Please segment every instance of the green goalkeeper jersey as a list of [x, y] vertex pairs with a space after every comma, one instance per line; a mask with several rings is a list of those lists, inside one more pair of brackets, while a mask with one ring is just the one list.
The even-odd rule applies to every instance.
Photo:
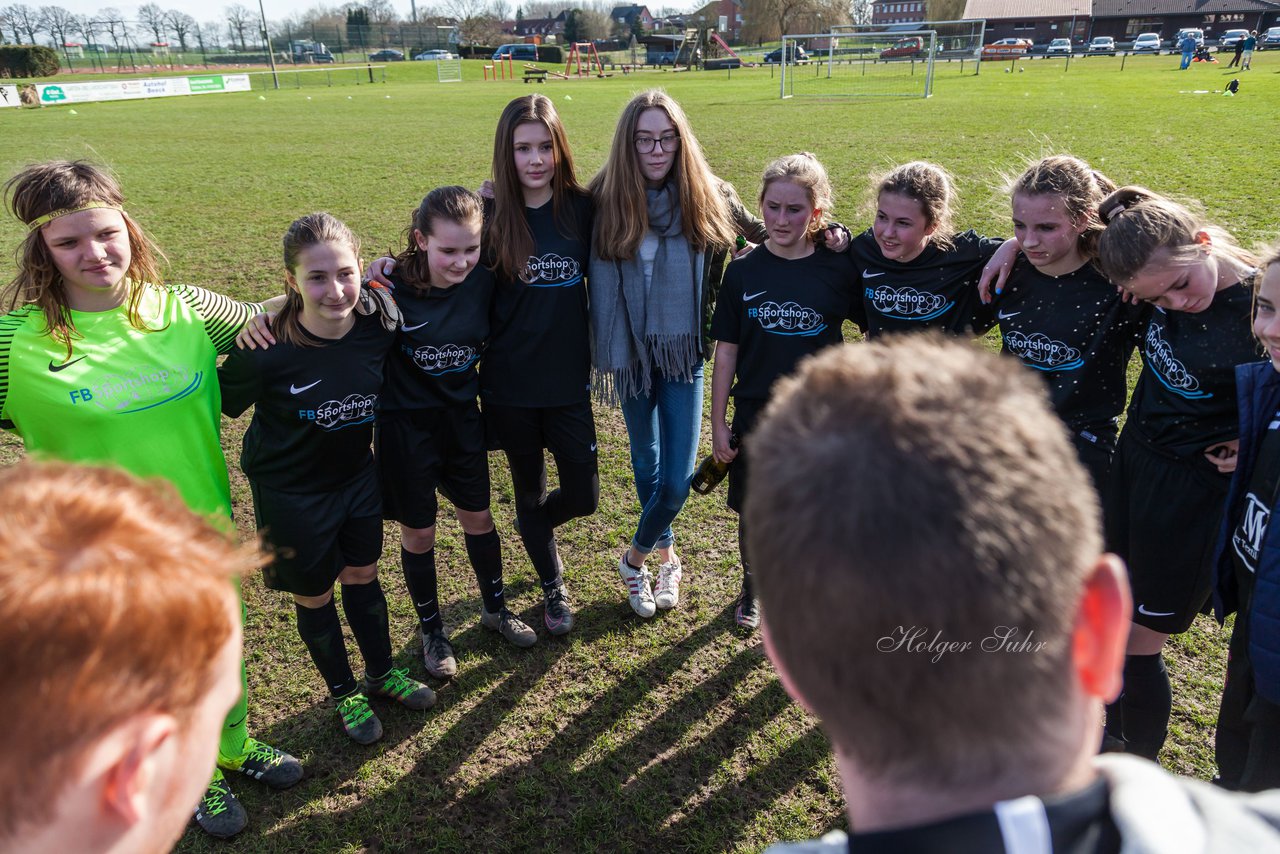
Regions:
[[146, 285], [138, 308], [145, 330], [130, 325], [125, 306], [105, 312], [70, 312], [74, 330], [70, 357], [64, 345], [48, 336], [42, 311], [30, 305], [0, 317], [0, 425], [20, 435], [29, 453], [74, 462], [113, 464], [143, 478], [160, 477], [172, 483], [192, 510], [226, 520], [231, 513], [228, 475], [220, 441], [220, 395], [215, 358], [233, 347], [236, 333], [259, 308], [195, 287]]

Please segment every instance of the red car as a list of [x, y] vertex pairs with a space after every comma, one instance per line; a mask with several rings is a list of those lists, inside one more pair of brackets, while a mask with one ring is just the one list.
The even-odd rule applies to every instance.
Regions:
[[907, 37], [899, 40], [889, 47], [881, 51], [879, 55], [880, 59], [905, 58], [920, 56], [924, 51], [924, 42], [922, 37]]
[[1027, 55], [1032, 45], [1031, 40], [1016, 38], [1004, 38], [983, 47], [981, 58], [987, 60], [1015, 59]]

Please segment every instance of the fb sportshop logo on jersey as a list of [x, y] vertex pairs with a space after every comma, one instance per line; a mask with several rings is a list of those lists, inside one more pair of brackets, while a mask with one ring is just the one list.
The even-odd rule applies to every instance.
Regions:
[[182, 366], [157, 367], [151, 366], [140, 366], [128, 372], [106, 374], [102, 381], [91, 386], [70, 390], [72, 404], [88, 403], [113, 414], [129, 414], [154, 408], [190, 395], [200, 388], [204, 375], [203, 371], [194, 371]]
[[907, 287], [899, 289], [884, 285], [873, 288], [867, 288], [865, 293], [877, 313], [890, 318], [913, 321], [926, 321], [937, 317], [946, 312], [953, 304], [940, 295]]
[[1255, 572], [1263, 536], [1268, 526], [1270, 509], [1253, 494], [1249, 492], [1241, 520], [1232, 537], [1232, 542], [1236, 552], [1250, 571]]
[[477, 361], [478, 357], [476, 350], [469, 346], [450, 344], [439, 347], [425, 346], [417, 348], [403, 347], [404, 351], [408, 354], [418, 368], [431, 375], [437, 375], [465, 370]]
[[340, 401], [330, 400], [320, 405], [314, 410], [300, 410], [299, 414], [303, 419], [315, 421], [316, 425], [325, 430], [334, 430], [366, 423], [373, 420], [378, 394], [368, 395], [352, 394]]
[[1055, 341], [1042, 333], [1035, 333], [1028, 335], [1016, 331], [1004, 336], [1004, 342], [1009, 351], [1030, 367], [1045, 371], [1066, 371], [1078, 369], [1084, 364], [1079, 350], [1059, 341]]
[[1203, 399], [1213, 397], [1212, 393], [1201, 391], [1198, 379], [1190, 373], [1180, 360], [1175, 357], [1172, 346], [1162, 338], [1161, 328], [1154, 323], [1148, 325], [1145, 339], [1144, 356], [1155, 377], [1173, 393], [1188, 399]]
[[748, 308], [748, 316], [757, 319], [763, 329], [773, 334], [788, 335], [813, 336], [822, 332], [826, 327], [823, 316], [816, 311], [789, 301], [780, 305], [772, 301], [768, 301], [757, 307]]
[[563, 257], [557, 254], [550, 253], [539, 257], [530, 256], [525, 269], [525, 280], [528, 285], [535, 287], [568, 287], [578, 284], [582, 279], [580, 265], [575, 259]]

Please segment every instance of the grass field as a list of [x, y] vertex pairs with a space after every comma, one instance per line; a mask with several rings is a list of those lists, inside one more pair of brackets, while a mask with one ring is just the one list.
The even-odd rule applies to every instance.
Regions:
[[[250, 828], [228, 847], [189, 831], [183, 851], [755, 850], [779, 838], [808, 837], [843, 823], [839, 785], [825, 740], [814, 721], [787, 700], [754, 638], [735, 632], [730, 613], [738, 587], [734, 521], [719, 497], [692, 497], [677, 525], [687, 588], [680, 609], [643, 623], [631, 614], [614, 568], [637, 515], [621, 417], [601, 408], [599, 418], [602, 503], [597, 515], [561, 528], [560, 543], [579, 624], [572, 634], [520, 652], [477, 627], [478, 598], [456, 524], [442, 519], [438, 548], [445, 619], [460, 655], [460, 671], [426, 715], [379, 707], [387, 737], [373, 748], [358, 748], [340, 733], [322, 685], [293, 629], [293, 605], [255, 580], [246, 585], [252, 732], [301, 756], [309, 774], [294, 790], [274, 794], [246, 781], [234, 785], [250, 814]], [[664, 86], [683, 103], [717, 173], [753, 199], [762, 166], [782, 152], [811, 150], [829, 167], [837, 192], [837, 218], [858, 230], [870, 221], [863, 205], [869, 174], [910, 159], [935, 159], [955, 172], [962, 195], [960, 224], [990, 234], [1009, 234], [1008, 205], [997, 187], [1030, 156], [1069, 150], [1118, 179], [1201, 200], [1209, 213], [1246, 243], [1275, 239], [1280, 230], [1274, 199], [1280, 118], [1280, 54], [1261, 53], [1235, 99], [1192, 91], [1220, 89], [1232, 77], [1219, 66], [1178, 72], [1177, 57], [1075, 60], [986, 65], [977, 78], [940, 65], [932, 100], [777, 99], [777, 79], [766, 69], [694, 74], [652, 73], [540, 85], [561, 110], [583, 180], [600, 167], [621, 105], [639, 88]], [[480, 82], [479, 63], [467, 62], [465, 83], [440, 86], [432, 63], [396, 63], [384, 85], [129, 102], [0, 112], [0, 170], [7, 176], [28, 161], [85, 156], [112, 165], [124, 183], [130, 210], [169, 253], [171, 278], [258, 300], [280, 290], [279, 236], [294, 216], [325, 208], [364, 236], [366, 258], [397, 246], [411, 210], [429, 188], [446, 182], [474, 186], [488, 175], [495, 118], [508, 99], [533, 90], [521, 84]], [[1176, 711], [1164, 760], [1170, 768], [1206, 779], [1212, 774], [1212, 734], [1227, 634], [1204, 620], [1172, 647]], [[539, 588], [512, 528], [512, 495], [500, 457], [494, 457], [495, 511], [507, 561], [509, 602], [531, 624], [540, 624]], [[395, 641], [404, 663], [418, 660], [414, 620], [397, 568], [398, 543], [389, 531], [383, 563]], [[227, 422], [225, 435], [241, 532], [253, 530], [248, 490], [235, 465], [243, 423]], [[0, 221], [0, 245], [15, 246], [23, 230], [8, 217]], [[812, 618], [848, 618], [851, 602]], [[6, 251], [0, 273], [7, 281], [14, 265]], [[9, 436], [4, 451], [11, 459], [20, 446]]]

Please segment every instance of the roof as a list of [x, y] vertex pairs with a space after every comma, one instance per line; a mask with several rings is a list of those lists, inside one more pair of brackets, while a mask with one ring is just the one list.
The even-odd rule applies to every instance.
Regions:
[[1091, 0], [967, 0], [962, 17], [989, 20], [1004, 19], [1068, 18], [1073, 16], [1086, 17], [1091, 14]]
[[1263, 0], [1095, 0], [1093, 17], [1153, 17], [1179, 15], [1195, 15], [1233, 13], [1256, 13], [1280, 10], [1280, 3]]
[[629, 21], [634, 17], [639, 15], [643, 12], [647, 11], [647, 7], [643, 5], [627, 5], [625, 6], [615, 6], [610, 13], [610, 18], [614, 20], [625, 20]]

